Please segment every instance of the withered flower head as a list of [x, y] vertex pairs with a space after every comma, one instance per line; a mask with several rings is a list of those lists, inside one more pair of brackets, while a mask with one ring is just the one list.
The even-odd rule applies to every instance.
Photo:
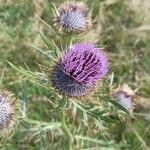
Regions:
[[7, 133], [12, 131], [10, 130], [14, 130], [13, 129], [16, 119], [16, 111], [15, 113], [16, 105], [16, 100], [14, 96], [11, 92], [3, 90], [0, 90], [0, 134], [1, 136], [4, 132], [5, 135], [6, 131]]
[[124, 85], [120, 86], [114, 91], [113, 96], [117, 102], [125, 108], [130, 112], [132, 112], [134, 108], [135, 105], [134, 100], [134, 96], [135, 92], [126, 84], [122, 84]]

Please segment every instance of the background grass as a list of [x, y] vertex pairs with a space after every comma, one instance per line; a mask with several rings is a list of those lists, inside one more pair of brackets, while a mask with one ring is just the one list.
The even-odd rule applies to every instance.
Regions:
[[[65, 35], [58, 36], [57, 30], [54, 32], [48, 28], [45, 22], [54, 28], [52, 21], [53, 17], [52, 12], [53, 1], [57, 8], [63, 0], [59, 1], [49, 0], [0, 0], [0, 86], [15, 93], [17, 97], [21, 100], [21, 112], [22, 118], [15, 134], [0, 145], [1, 150], [21, 150], [26, 149], [47, 150], [65, 150], [66, 140], [67, 136], [63, 131], [60, 124], [60, 108], [64, 107], [67, 115], [66, 123], [72, 134], [76, 140], [73, 144], [75, 149], [86, 149], [90, 150], [109, 149], [122, 149], [141, 150], [149, 149], [150, 145], [150, 102], [149, 98], [150, 90], [150, 79], [149, 75], [150, 71], [149, 67], [150, 65], [150, 36], [150, 20], [149, 11], [150, 7], [149, 0], [134, 0], [130, 1], [126, 0], [87, 0], [86, 2], [92, 14], [92, 19], [94, 23], [92, 30], [86, 34], [74, 39], [72, 42], [81, 41], [89, 41], [103, 47], [108, 54], [110, 62], [110, 69], [109, 74], [100, 87], [94, 96], [82, 101], [78, 100], [74, 102], [69, 103], [52, 90], [48, 80], [50, 74], [49, 69], [51, 69], [54, 63], [52, 59], [42, 55], [29, 45], [33, 45], [45, 51], [50, 50], [46, 45], [40, 36], [39, 32], [51, 42], [54, 41], [59, 49], [67, 47], [70, 43], [69, 37]], [[127, 83], [134, 89], [139, 89], [136, 94], [136, 100], [135, 118], [131, 119], [129, 115], [125, 114], [109, 102], [107, 96], [110, 96], [111, 90], [123, 83]], [[32, 77], [35, 72], [39, 78], [33, 81], [41, 85], [35, 84], [28, 79], [29, 75], [25, 77], [8, 64], [6, 60], [17, 66], [21, 66], [31, 71]], [[113, 84], [110, 86], [110, 79], [113, 79]], [[52, 52], [52, 56], [56, 55]], [[39, 75], [36, 73], [43, 73]]]

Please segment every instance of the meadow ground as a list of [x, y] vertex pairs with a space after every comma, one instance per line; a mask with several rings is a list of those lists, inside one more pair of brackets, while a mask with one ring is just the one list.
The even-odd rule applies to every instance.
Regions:
[[[111, 150], [115, 149], [140, 150], [146, 150], [150, 149], [150, 49], [150, 17], [149, 13], [150, 9], [150, 5], [149, 0], [85, 0], [91, 12], [91, 16], [93, 21], [93, 28], [87, 33], [74, 38], [69, 35], [60, 34], [53, 25], [53, 11], [54, 5], [57, 7], [65, 0], [0, 0], [0, 88], [7, 89], [13, 92], [20, 101], [20, 117], [19, 117], [16, 131], [13, 136], [3, 141], [0, 145], [0, 150], [65, 150], [70, 147], [65, 146], [70, 144], [70, 139], [75, 140], [71, 144], [71, 148], [79, 150]], [[62, 53], [62, 49], [67, 49], [68, 46], [79, 41], [94, 43], [100, 47], [103, 47], [109, 58], [110, 68], [108, 75], [101, 83], [97, 92], [92, 96], [84, 99], [78, 99], [71, 102], [63, 98], [52, 89], [49, 82], [50, 75], [50, 71], [55, 63], [53, 60], [56, 52], [51, 50], [56, 49], [58, 55]], [[124, 83], [128, 84], [133, 89], [137, 90], [135, 98], [136, 107], [132, 116], [122, 110], [121, 106], [112, 103], [110, 99], [111, 91]], [[65, 123], [60, 119], [62, 114], [60, 113], [62, 109], [66, 111]], [[70, 134], [66, 133], [65, 128], [66, 126]]]

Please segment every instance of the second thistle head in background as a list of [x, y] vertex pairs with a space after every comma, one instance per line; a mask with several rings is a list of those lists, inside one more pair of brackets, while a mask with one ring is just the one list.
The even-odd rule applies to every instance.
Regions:
[[57, 9], [56, 10], [55, 25], [61, 30], [68, 33], [70, 32], [75, 33], [82, 33], [88, 31], [91, 26], [91, 19], [88, 10], [86, 6], [83, 2], [67, 2], [63, 4]]
[[132, 112], [134, 109], [135, 104], [134, 101], [134, 97], [135, 93], [127, 84], [123, 84], [123, 85], [118, 87], [118, 88], [114, 90], [113, 96], [115, 100], [127, 110], [130, 112]]

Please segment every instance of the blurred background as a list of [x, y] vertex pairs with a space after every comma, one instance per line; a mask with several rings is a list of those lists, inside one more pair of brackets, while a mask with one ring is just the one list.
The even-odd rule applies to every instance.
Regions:
[[[130, 145], [130, 147], [117, 149], [145, 150], [150, 148], [150, 14], [150, 0], [85, 0], [86, 3], [90, 11], [93, 22], [93, 27], [89, 32], [79, 37], [77, 41], [88, 41], [104, 48], [110, 59], [110, 68], [108, 80], [114, 75], [114, 87], [125, 83], [130, 85], [132, 89], [137, 89], [135, 100], [136, 104], [135, 112], [137, 115], [135, 119], [130, 120], [129, 127], [124, 130], [123, 124], [116, 123], [112, 125], [107, 124], [107, 129], [105, 128], [101, 131], [92, 128], [88, 130], [92, 124], [90, 124], [84, 128], [79, 122], [73, 126], [84, 134], [88, 129], [87, 136], [95, 135], [95, 138], [106, 140], [114, 141], [114, 143], [125, 143]], [[7, 60], [16, 66], [21, 66], [25, 68], [29, 68], [33, 71], [37, 71], [41, 72], [41, 68], [47, 68], [51, 67], [51, 60], [35, 50], [35, 49], [29, 45], [33, 45], [42, 49], [47, 49], [39, 33], [44, 33], [50, 41], [54, 40], [58, 48], [65, 47], [67, 40], [63, 38], [63, 42], [47, 28], [49, 24], [53, 29], [53, 14], [52, 9], [53, 3], [57, 7], [65, 0], [0, 0], [0, 87], [3, 88], [8, 89], [16, 94], [16, 96], [24, 102], [24, 111], [28, 117], [36, 120], [51, 121], [58, 119], [57, 113], [50, 111], [50, 105], [47, 100], [55, 98], [52, 92], [41, 86], [34, 85], [7, 63]], [[5, 150], [26, 150], [24, 149], [49, 150], [66, 150], [62, 146], [62, 140], [56, 137], [61, 135], [55, 135], [55, 129], [51, 134], [47, 135], [47, 133], [37, 132], [31, 134], [30, 130], [24, 130], [24, 123], [22, 122], [19, 126], [14, 136], [2, 144], [0, 144], [0, 149]], [[84, 149], [90, 150], [113, 149], [113, 147], [103, 144], [103, 146], [99, 146], [92, 148], [87, 144]], [[104, 84], [105, 86], [104, 91], [108, 91], [107, 86], [108, 84], [106, 80]], [[76, 149], [82, 149], [78, 144]], [[26, 127], [33, 127], [25, 123]]]

